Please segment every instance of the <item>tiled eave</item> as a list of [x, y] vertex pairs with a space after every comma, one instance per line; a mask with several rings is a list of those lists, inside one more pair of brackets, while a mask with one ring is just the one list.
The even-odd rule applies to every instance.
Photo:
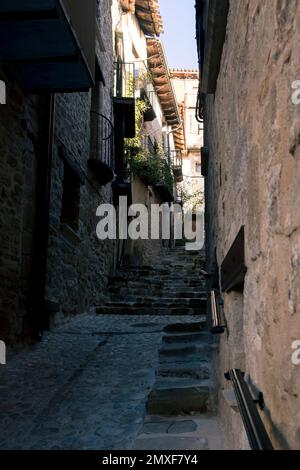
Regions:
[[160, 102], [165, 119], [168, 125], [171, 126], [174, 131], [174, 136], [175, 146], [177, 150], [185, 150], [185, 144], [184, 131], [182, 125], [182, 121], [175, 94], [169, 72], [163, 47], [159, 39], [149, 38], [147, 39], [148, 59], [148, 66], [158, 98]]
[[158, 0], [120, 0], [120, 4], [123, 11], [127, 13], [135, 14], [145, 35], [152, 36], [159, 36], [163, 31], [163, 23], [162, 18], [160, 14], [159, 4]]
[[137, 17], [141, 27], [145, 34], [149, 36], [159, 36], [163, 31], [163, 21], [160, 13], [159, 4], [158, 0], [135, 0], [135, 13]]

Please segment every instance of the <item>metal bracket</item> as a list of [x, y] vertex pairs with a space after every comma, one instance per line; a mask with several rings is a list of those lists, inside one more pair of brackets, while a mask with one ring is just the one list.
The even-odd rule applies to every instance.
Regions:
[[259, 392], [258, 397], [257, 399], [253, 400], [254, 402], [255, 403], [259, 405], [260, 410], [264, 410], [265, 406], [264, 397], [262, 392]]
[[[264, 410], [265, 409], [265, 405], [264, 396], [262, 392], [259, 392], [257, 398], [258, 399], [253, 399], [253, 402], [259, 406], [260, 410]], [[225, 379], [228, 381], [230, 381], [231, 380], [229, 372], [228, 372], [224, 374]], [[242, 374], [243, 378], [245, 375], [245, 374], [243, 371]]]

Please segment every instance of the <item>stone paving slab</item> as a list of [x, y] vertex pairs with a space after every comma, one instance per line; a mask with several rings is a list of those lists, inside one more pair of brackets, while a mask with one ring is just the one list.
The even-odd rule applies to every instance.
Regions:
[[138, 437], [133, 445], [133, 449], [140, 450], [219, 450], [223, 450], [224, 431], [219, 416], [205, 415], [194, 414], [191, 418], [183, 417], [174, 417], [170, 418], [148, 415], [145, 420], [141, 433]]
[[0, 366], [0, 449], [130, 449], [143, 424], [147, 398], [155, 380], [155, 371], [158, 361], [158, 351], [164, 328], [167, 324], [176, 322], [180, 323], [195, 320], [195, 317], [141, 315], [133, 317], [124, 315], [112, 315], [106, 316], [87, 314], [75, 318], [67, 324], [44, 335], [43, 341], [31, 348], [13, 354], [9, 353], [6, 366]]
[[134, 450], [166, 450], [170, 451], [193, 450], [209, 450], [208, 443], [207, 439], [203, 438], [191, 437], [165, 436], [142, 438], [138, 438], [134, 446]]

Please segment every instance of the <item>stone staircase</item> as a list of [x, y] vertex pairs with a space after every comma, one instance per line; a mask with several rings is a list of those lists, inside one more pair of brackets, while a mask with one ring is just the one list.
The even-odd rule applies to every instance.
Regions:
[[147, 412], [142, 429], [134, 445], [134, 449], [145, 450], [215, 450], [222, 449], [222, 427], [216, 413], [216, 400], [214, 378], [212, 368], [212, 355], [211, 338], [205, 317], [200, 317], [200, 321], [178, 324], [171, 324], [165, 327], [159, 357], [159, 361], [156, 371], [156, 380], [148, 398]]
[[209, 331], [206, 314], [207, 299], [205, 290], [206, 282], [203, 272], [205, 261], [204, 252], [185, 251], [184, 247], [174, 247], [162, 259], [158, 260], [151, 266], [146, 266], [121, 269], [109, 282], [109, 299], [104, 306], [97, 308], [97, 314], [179, 315], [187, 317], [186, 321], [168, 324], [163, 331], [154, 385], [148, 397], [146, 414], [142, 429], [134, 444], [133, 449], [140, 450], [202, 450], [211, 449], [216, 450], [222, 448], [222, 430], [219, 419], [215, 415], [216, 400], [214, 378], [212, 370], [212, 336]]
[[98, 314], [124, 314], [139, 315], [143, 314], [164, 315], [206, 315], [205, 279], [200, 274], [205, 262], [203, 252], [185, 251], [184, 247], [174, 247], [163, 258], [154, 262], [153, 266], [127, 267], [122, 268], [113, 276], [109, 280], [107, 303], [96, 309]]

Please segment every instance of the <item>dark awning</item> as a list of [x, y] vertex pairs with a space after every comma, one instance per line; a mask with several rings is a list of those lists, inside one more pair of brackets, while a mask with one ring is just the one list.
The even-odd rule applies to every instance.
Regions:
[[95, 0], [85, 0], [83, 9], [81, 0], [0, 0], [0, 61], [7, 63], [16, 78], [25, 89], [32, 92], [49, 91], [73, 91], [89, 89], [93, 85], [95, 70], [95, 32], [96, 10]]

